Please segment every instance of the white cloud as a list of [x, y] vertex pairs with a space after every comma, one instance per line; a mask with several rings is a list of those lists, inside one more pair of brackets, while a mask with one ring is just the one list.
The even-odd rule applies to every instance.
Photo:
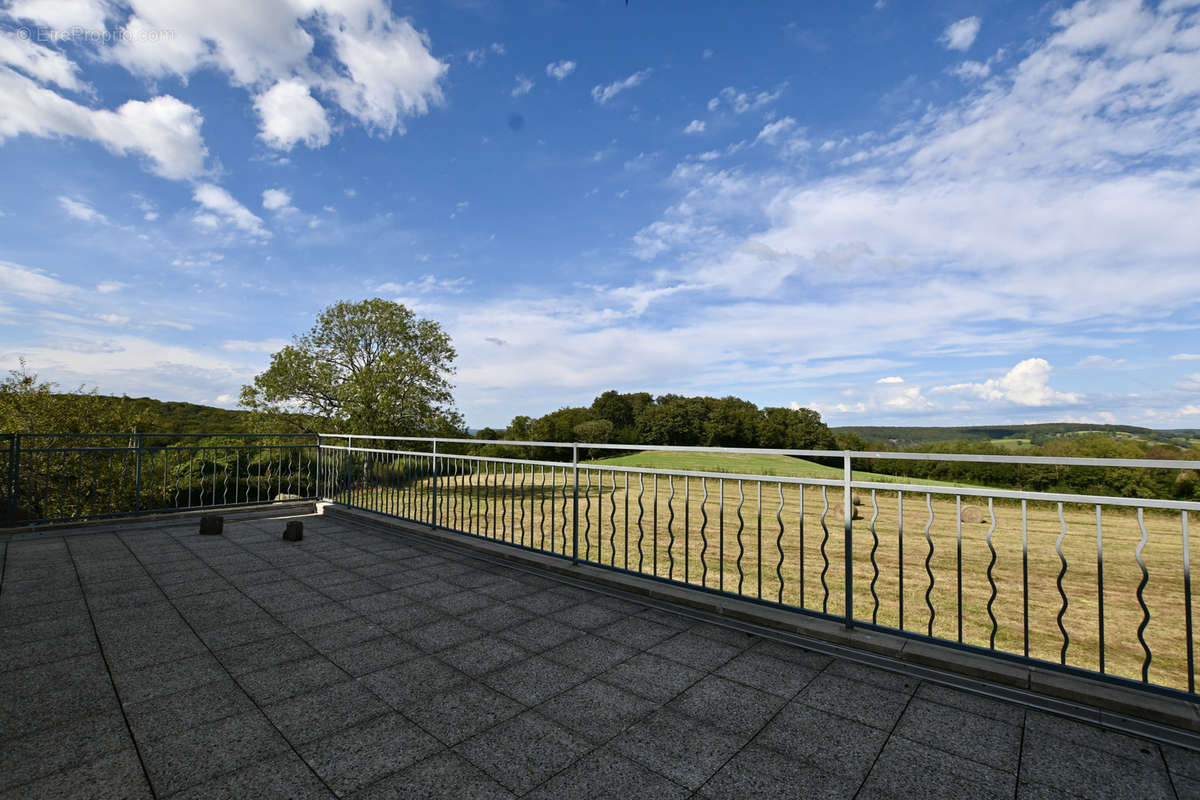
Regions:
[[1182, 416], [1200, 415], [1200, 404], [1190, 404], [1181, 408], [1177, 413]]
[[128, 284], [118, 281], [103, 281], [96, 286], [96, 291], [101, 294], [110, 294], [121, 291], [123, 289], [128, 287]]
[[526, 76], [522, 75], [517, 75], [515, 79], [515, 85], [511, 92], [511, 96], [516, 98], [530, 93], [536, 84]]
[[88, 108], [36, 84], [32, 79], [0, 65], [0, 141], [23, 133], [44, 138], [68, 136], [96, 141], [117, 155], [135, 153], [147, 157], [151, 171], [165, 178], [178, 179], [194, 178], [201, 174], [207, 153], [200, 131], [202, 117], [195, 108], [169, 95], [158, 96], [148, 101], [129, 100], [114, 111]]
[[576, 68], [576, 62], [569, 60], [560, 60], [562, 61], [548, 63], [546, 67], [546, 74], [560, 81], [569, 76]]
[[1184, 353], [1177, 353], [1169, 357], [1173, 360], [1187, 361], [1191, 360], [1200, 360], [1200, 354]]
[[0, 32], [0, 64], [7, 64], [42, 83], [51, 83], [67, 90], [78, 91], [85, 88], [77, 76], [78, 66], [62, 53], [29, 40], [23, 39], [10, 31]]
[[230, 224], [254, 238], [263, 239], [270, 238], [271, 234], [263, 226], [262, 219], [251, 212], [223, 188], [210, 183], [201, 183], [194, 188], [193, 197], [207, 211], [197, 214], [195, 220], [206, 228], [217, 228], [223, 221]]
[[60, 195], [57, 199], [60, 206], [70, 217], [88, 223], [98, 223], [107, 224], [108, 220], [105, 215], [97, 211], [86, 201]]
[[431, 274], [426, 274], [415, 280], [403, 282], [390, 281], [374, 285], [372, 291], [381, 294], [426, 294], [434, 292], [442, 292], [450, 294], [462, 294], [471, 282], [467, 277], [440, 278]]
[[466, 57], [469, 64], [476, 66], [482, 66], [486, 61], [489, 54], [502, 55], [506, 55], [506, 48], [503, 43], [495, 42], [490, 45], [468, 51]]
[[78, 293], [78, 288], [46, 274], [42, 271], [30, 268], [11, 262], [0, 260], [0, 296], [14, 296], [39, 302], [55, 301]]
[[95, 315], [97, 319], [109, 325], [113, 326], [122, 327], [126, 325], [130, 322], [130, 318], [124, 315], [109, 313], [100, 313]]
[[682, 131], [686, 134], [696, 134], [703, 133], [707, 127], [705, 121], [693, 119]]
[[896, 376], [888, 376], [879, 379], [875, 382], [878, 384], [899, 384], [904, 382], [902, 377]]
[[939, 40], [947, 49], [965, 51], [971, 47], [979, 32], [981, 25], [980, 17], [972, 16], [957, 21], [949, 25], [944, 31]]
[[990, 402], [1005, 402], [1021, 406], [1041, 406], [1075, 404], [1081, 401], [1081, 395], [1056, 391], [1049, 386], [1049, 378], [1053, 367], [1043, 358], [1031, 358], [1020, 362], [999, 379], [989, 379], [981, 383], [964, 383], [935, 387], [930, 391], [973, 395]]
[[782, 95], [783, 90], [782, 86], [771, 92], [766, 91], [750, 92], [740, 91], [730, 86], [722, 89], [717, 96], [709, 100], [707, 106], [710, 111], [714, 111], [724, 103], [736, 113], [741, 114], [757, 109], [774, 102]]
[[1093, 354], [1082, 359], [1074, 366], [1077, 368], [1086, 368], [1109, 369], [1119, 367], [1126, 364], [1127, 360], [1123, 358], [1113, 358], [1097, 354]]
[[231, 339], [223, 341], [221, 345], [221, 349], [231, 352], [258, 353], [275, 353], [289, 344], [288, 340], [277, 338], [270, 338], [257, 341], [252, 341]]
[[279, 81], [267, 91], [255, 98], [254, 105], [260, 119], [260, 136], [271, 148], [288, 151], [299, 142], [312, 149], [325, 146], [330, 141], [331, 127], [325, 111], [318, 101], [312, 97], [309, 87], [303, 81], [293, 79]]
[[644, 82], [653, 71], [649, 68], [635, 72], [624, 79], [605, 85], [597, 85], [590, 91], [594, 101], [600, 104], [605, 104], [619, 93], [637, 86]]
[[7, 11], [13, 18], [25, 20], [56, 31], [67, 31], [71, 29], [78, 29], [93, 31], [103, 30], [108, 11], [108, 3], [104, 0], [14, 0]]
[[277, 188], [263, 190], [262, 197], [262, 206], [268, 210], [275, 211], [280, 211], [289, 208], [291, 204], [291, 195], [285, 190]]

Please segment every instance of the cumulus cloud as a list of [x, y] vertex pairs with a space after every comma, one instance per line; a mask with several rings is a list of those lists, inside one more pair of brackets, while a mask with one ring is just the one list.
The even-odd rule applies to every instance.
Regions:
[[262, 197], [262, 206], [268, 210], [275, 211], [280, 211], [289, 208], [291, 204], [291, 196], [286, 190], [275, 188], [263, 190]]
[[1200, 354], [1184, 353], [1179, 353], [1169, 356], [1171, 360], [1187, 361], [1194, 360], [1200, 360]]
[[211, 228], [218, 227], [223, 224], [229, 224], [256, 239], [267, 239], [272, 235], [263, 226], [262, 220], [234, 198], [226, 189], [210, 183], [201, 183], [194, 188], [193, 196], [195, 200], [205, 210], [196, 215], [195, 219], [203, 226]]
[[202, 174], [207, 151], [200, 132], [202, 117], [195, 108], [169, 95], [158, 96], [147, 101], [129, 100], [114, 111], [86, 107], [40, 86], [31, 79], [9, 68], [0, 66], [0, 141], [23, 134], [45, 138], [67, 136], [96, 141], [118, 156], [132, 153], [144, 156], [151, 171], [165, 178], [178, 179], [194, 178]]
[[1125, 365], [1128, 361], [1123, 358], [1114, 358], [1097, 354], [1093, 354], [1081, 359], [1074, 367], [1079, 368], [1110, 369]]
[[4, 31], [0, 33], [0, 64], [6, 64], [42, 83], [50, 83], [67, 90], [78, 91], [85, 88], [78, 78], [78, 66], [62, 53], [26, 39], [22, 39], [12, 32]]
[[875, 382], [878, 384], [899, 384], [904, 382], [902, 377], [896, 376], [888, 376], [879, 379]]
[[981, 27], [980, 17], [972, 16], [957, 21], [949, 25], [944, 31], [939, 40], [947, 49], [961, 51], [965, 51], [970, 48], [977, 36]]
[[591, 91], [594, 101], [600, 104], [605, 104], [618, 94], [641, 84], [648, 78], [652, 71], [648, 68], [636, 72], [624, 79], [605, 85], [595, 85]]
[[128, 287], [128, 284], [118, 281], [103, 281], [96, 286], [96, 291], [101, 294], [112, 294]]
[[779, 87], [774, 91], [767, 91], [749, 92], [741, 91], [731, 86], [722, 89], [717, 96], [709, 100], [707, 106], [710, 111], [715, 111], [723, 105], [731, 109], [737, 114], [743, 114], [749, 111], [761, 108], [774, 102], [782, 95], [783, 87]]
[[576, 68], [576, 62], [569, 60], [560, 60], [562, 61], [548, 63], [546, 67], [546, 75], [560, 81], [569, 76]]
[[682, 130], [686, 134], [696, 134], [703, 133], [706, 128], [706, 123], [701, 120], [693, 120]]
[[296, 79], [278, 81], [267, 91], [255, 98], [254, 105], [260, 119], [260, 137], [272, 148], [286, 151], [292, 149], [298, 142], [313, 149], [325, 146], [330, 141], [331, 127], [324, 108], [312, 96], [308, 85]]
[[1000, 378], [989, 379], [981, 383], [964, 383], [935, 387], [930, 391], [942, 393], [956, 393], [976, 396], [990, 402], [1004, 402], [1022, 406], [1070, 405], [1080, 402], [1081, 396], [1075, 393], [1057, 391], [1050, 387], [1049, 382], [1052, 366], [1043, 358], [1030, 358], [1018, 363]]

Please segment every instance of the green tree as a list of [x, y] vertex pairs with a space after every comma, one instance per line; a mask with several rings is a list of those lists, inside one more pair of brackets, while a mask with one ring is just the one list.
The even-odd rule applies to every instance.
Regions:
[[420, 318], [401, 304], [376, 298], [354, 303], [342, 301], [322, 310], [310, 332], [294, 337], [292, 343], [273, 355], [269, 368], [241, 390], [241, 405], [274, 418], [283, 418], [302, 431], [331, 427], [341, 432], [398, 435], [456, 434], [462, 427], [462, 416], [454, 409], [449, 378], [454, 372], [455, 351], [448, 336], [436, 321]]
[[[117, 398], [99, 395], [97, 389], [81, 386], [69, 392], [57, 392], [57, 383], [40, 380], [38, 374], [30, 371], [25, 361], [21, 358], [19, 369], [9, 371], [8, 377], [0, 381], [0, 433], [53, 433], [60, 434], [103, 433], [124, 434], [146, 429], [156, 422], [154, 414], [125, 397]], [[44, 439], [40, 446], [56, 446], [44, 444]]]

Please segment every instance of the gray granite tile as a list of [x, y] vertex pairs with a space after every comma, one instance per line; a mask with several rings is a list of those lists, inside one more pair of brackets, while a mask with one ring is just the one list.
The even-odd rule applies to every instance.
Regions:
[[485, 632], [450, 617], [446, 617], [432, 623], [407, 631], [404, 637], [426, 652], [437, 652], [465, 642], [471, 641], [483, 636]]
[[315, 655], [315, 649], [300, 637], [290, 632], [280, 636], [259, 640], [218, 651], [215, 655], [229, 672], [235, 676], [244, 674], [269, 666]]
[[337, 602], [325, 602], [320, 604], [307, 606], [283, 611], [275, 610], [271, 612], [281, 623], [295, 631], [299, 631], [353, 618], [358, 616], [356, 612]]
[[483, 681], [493, 688], [527, 706], [533, 706], [586, 680], [588, 676], [573, 668], [550, 661], [538, 656], [534, 656], [484, 676]]
[[601, 680], [660, 703], [667, 702], [704, 676], [703, 672], [649, 653], [640, 653], [606, 671], [598, 676]]
[[254, 705], [241, 689], [231, 680], [226, 678], [175, 693], [125, 705], [125, 713], [136, 738], [140, 741], [147, 741], [180, 734], [198, 725], [253, 711]]
[[337, 650], [385, 635], [386, 629], [360, 616], [300, 630], [299, 635], [317, 650], [324, 653]]
[[94, 635], [90, 633], [81, 633], [24, 643], [0, 647], [0, 673], [47, 664], [99, 652], [99, 645]]
[[19, 800], [73, 798], [88, 798], [92, 800], [135, 800], [141, 798], [149, 800], [153, 795], [136, 752], [131, 747], [104, 756], [93, 762], [54, 773], [25, 784], [0, 792], [0, 800]]
[[454, 751], [474, 764], [511, 791], [522, 794], [554, 775], [591, 748], [586, 741], [534, 712], [528, 711], [523, 714], [498, 725], [458, 745]]
[[508, 800], [516, 796], [472, 764], [451, 751], [441, 751], [405, 769], [387, 776], [351, 796], [355, 800]]
[[722, 643], [688, 632], [682, 632], [646, 651], [705, 672], [717, 669], [741, 652], [740, 648]]
[[545, 590], [512, 598], [509, 602], [535, 614], [540, 615], [552, 614], [575, 604], [577, 600], [556, 593], [554, 589]]
[[550, 617], [569, 626], [589, 631], [609, 625], [626, 618], [627, 614], [590, 602], [585, 602], [554, 612]]
[[263, 707], [263, 712], [293, 745], [300, 745], [326, 737], [340, 730], [354, 726], [392, 711], [390, 706], [361, 683], [354, 681], [346, 681], [308, 692]]
[[287, 750], [288, 744], [256, 709], [247, 713], [196, 726], [177, 735], [142, 743], [141, 753], [156, 793], [160, 795], [174, 793], [205, 782], [218, 775], [266, 760]]
[[364, 615], [393, 633], [403, 633], [449, 618], [439, 610], [426, 605], [413, 602], [408, 605], [377, 612], [370, 612]]
[[324, 800], [336, 797], [320, 780], [300, 757], [290, 751], [279, 756], [224, 774], [172, 796], [172, 800], [245, 800], [249, 798], [287, 798], [291, 800]]
[[525, 707], [477, 681], [470, 681], [424, 697], [421, 701], [401, 710], [403, 714], [447, 745], [454, 745], [490, 727], [523, 711]]
[[371, 594], [344, 600], [343, 605], [361, 614], [367, 615], [373, 612], [378, 612], [409, 605], [413, 603], [412, 599], [400, 592], [392, 590], [382, 590]]
[[628, 758], [637, 762], [692, 790], [697, 789], [722, 767], [745, 743], [745, 737], [732, 735], [695, 719], [669, 710], [660, 710], [628, 729], [613, 741], [612, 747]]
[[542, 657], [591, 675], [596, 675], [637, 654], [635, 649], [589, 634], [585, 634], [542, 652]]
[[972, 800], [1013, 797], [1016, 786], [1016, 775], [957, 757], [897, 736], [892, 736], [884, 747], [863, 785], [859, 797], [877, 797], [938, 798]]
[[532, 614], [526, 610], [506, 603], [493, 601], [490, 605], [468, 613], [462, 614], [460, 620], [473, 626], [493, 633], [512, 628], [535, 618]]
[[605, 742], [626, 728], [659, 708], [659, 704], [599, 680], [593, 679], [566, 691], [537, 706], [536, 710], [545, 717], [578, 735], [597, 743]]
[[868, 684], [836, 676], [825, 672], [815, 678], [796, 696], [796, 700], [816, 709], [835, 714], [885, 730], [891, 729], [909, 701], [909, 695], [897, 693]]
[[661, 642], [678, 634], [678, 629], [636, 617], [625, 617], [594, 630], [595, 634], [639, 650], [645, 650], [653, 647]]
[[905, 674], [872, 666], [865, 665], [839, 658], [831, 661], [825, 672], [830, 675], [857, 681], [901, 694], [913, 694], [919, 682]]
[[920, 743], [1009, 772], [1015, 772], [1020, 758], [1022, 731], [1019, 727], [915, 697], [908, 705], [895, 728], [894, 733]]
[[582, 635], [582, 631], [544, 617], [538, 617], [504, 630], [499, 634], [502, 638], [512, 641], [533, 652], [543, 652], [567, 641]]
[[1027, 733], [1041, 734], [1090, 749], [1153, 765], [1159, 765], [1162, 759], [1156, 746], [1141, 738], [1036, 710], [1029, 710], [1025, 717]]
[[715, 673], [721, 676], [766, 691], [784, 698], [790, 698], [807, 685], [817, 676], [817, 671], [795, 663], [781, 660], [754, 649], [750, 649], [739, 654], [719, 668]]
[[865, 776], [887, 740], [888, 732], [794, 702], [784, 707], [762, 730], [754, 739], [752, 744], [773, 750], [791, 758], [811, 763], [824, 770], [861, 780]]
[[121, 714], [115, 711], [103, 715], [75, 720], [60, 726], [25, 737], [7, 740], [0, 749], [0, 790], [7, 790], [49, 775], [68, 771], [103, 759], [113, 754], [135, 751]]
[[488, 673], [529, 657], [530, 653], [514, 643], [492, 636], [486, 636], [479, 639], [472, 640], [443, 651], [438, 655], [441, 659], [474, 678], [479, 678]]
[[239, 622], [216, 629], [205, 631], [198, 634], [202, 641], [212, 650], [226, 650], [238, 646], [275, 638], [291, 633], [284, 626], [272, 619], [264, 616], [247, 621]]
[[300, 749], [300, 754], [324, 782], [338, 795], [346, 795], [363, 788], [389, 774], [405, 768], [440, 749], [442, 745], [399, 714], [390, 713], [307, 745]]
[[418, 704], [434, 693], [445, 691], [464, 685], [470, 681], [469, 677], [434, 656], [423, 655], [374, 672], [360, 679], [375, 693], [395, 708], [402, 711]]
[[430, 605], [450, 615], [459, 617], [470, 612], [491, 606], [495, 603], [495, 599], [477, 591], [468, 590], [433, 598], [428, 601]]
[[1016, 704], [984, 696], [976, 693], [922, 681], [914, 694], [917, 698], [974, 714], [1011, 725], [1023, 726], [1026, 712], [1024, 707]]
[[343, 682], [351, 677], [332, 662], [322, 656], [313, 656], [306, 658], [274, 665], [238, 676], [237, 681], [248, 694], [261, 706], [336, 683]]
[[[1153, 798], [1169, 798], [1175, 796], [1167, 770], [1155, 747], [1142, 743], [1129, 751], [1131, 758], [1115, 755], [1108, 749], [1102, 750], [1066, 739], [1056, 733], [1041, 729], [1027, 721], [1020, 761], [1020, 777], [1023, 782], [1043, 784], [1087, 798], [1126, 797]], [[1143, 748], [1153, 753], [1152, 759], [1141, 752]], [[1113, 740], [1105, 742], [1111, 746]]]
[[421, 651], [404, 640], [389, 634], [324, 654], [332, 661], [352, 676], [359, 677], [422, 655]]
[[734, 734], [750, 736], [758, 732], [784, 704], [784, 698], [710, 674], [694, 684], [668, 704], [668, 708], [703, 721]]
[[588, 800], [605, 798], [613, 800], [666, 800], [688, 797], [689, 790], [608, 748], [602, 748], [581, 758], [526, 796], [543, 800]]
[[227, 674], [218, 661], [209, 652], [172, 662], [167, 662], [135, 670], [113, 672], [113, 680], [117, 688], [122, 703], [136, 703], [154, 697], [168, 695], [206, 683], [226, 678]]
[[811, 763], [790, 758], [768, 749], [751, 746], [740, 751], [702, 786], [697, 794], [701, 797], [717, 800], [789, 800], [793, 798], [841, 800], [854, 797], [859, 781], [837, 773], [831, 773]]

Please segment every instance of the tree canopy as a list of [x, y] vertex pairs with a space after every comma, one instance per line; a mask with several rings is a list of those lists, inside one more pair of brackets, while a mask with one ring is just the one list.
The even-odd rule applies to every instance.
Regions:
[[323, 428], [344, 432], [386, 435], [409, 434], [448, 434], [462, 429], [462, 418], [453, 406], [451, 377], [456, 353], [447, 334], [436, 321], [420, 318], [402, 304], [376, 298], [354, 303], [342, 301], [323, 309], [309, 333], [294, 336], [292, 343], [273, 355], [269, 368], [241, 390], [241, 406], [287, 420], [302, 431]]
[[58, 392], [56, 383], [40, 380], [37, 373], [32, 373], [22, 358], [19, 369], [10, 371], [7, 377], [0, 381], [0, 433], [50, 433], [69, 434], [98, 432], [120, 434], [134, 433], [154, 426], [156, 418], [147, 408], [137, 406], [128, 397], [114, 398], [99, 395], [96, 388], [89, 390], [81, 386], [69, 392]]

